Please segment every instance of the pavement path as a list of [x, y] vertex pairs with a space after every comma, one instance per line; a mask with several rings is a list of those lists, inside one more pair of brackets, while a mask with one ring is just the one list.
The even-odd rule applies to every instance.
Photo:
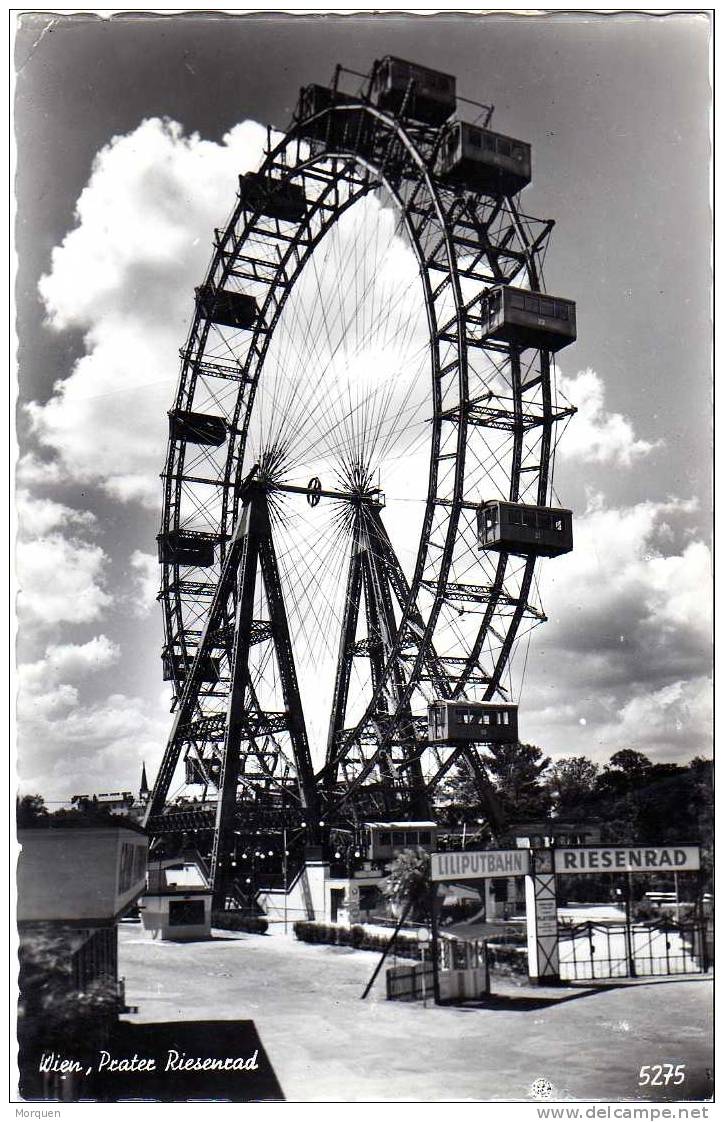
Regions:
[[[529, 1088], [541, 1076], [554, 1084], [556, 1100], [643, 1101], [706, 1100], [711, 1094], [711, 977], [639, 980], [635, 983], [538, 989], [493, 977], [493, 995], [481, 1006], [438, 1008], [384, 1000], [384, 969], [366, 1002], [359, 997], [378, 960], [377, 954], [345, 948], [304, 944], [283, 933], [260, 936], [218, 932], [211, 941], [187, 944], [153, 942], [135, 925], [121, 925], [119, 972], [126, 977], [126, 1001], [140, 1008], [135, 1022], [229, 1019], [253, 1020], [288, 1101], [533, 1101]], [[680, 1088], [638, 1088], [637, 1083], [642, 1064], [685, 1064], [686, 1081]]]

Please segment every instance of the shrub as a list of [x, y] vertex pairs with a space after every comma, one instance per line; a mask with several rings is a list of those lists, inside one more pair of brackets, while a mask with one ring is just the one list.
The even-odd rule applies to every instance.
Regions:
[[212, 911], [211, 923], [213, 927], [220, 929], [258, 934], [265, 934], [268, 928], [268, 921], [263, 917], [246, 915], [233, 911]]
[[[389, 936], [369, 932], [361, 925], [354, 925], [350, 928], [313, 921], [296, 921], [292, 928], [297, 939], [310, 943], [343, 946], [351, 946], [356, 949], [368, 950], [378, 952], [383, 951], [389, 940]], [[394, 950], [398, 957], [421, 959], [420, 945], [416, 937], [400, 933], [397, 937]]]

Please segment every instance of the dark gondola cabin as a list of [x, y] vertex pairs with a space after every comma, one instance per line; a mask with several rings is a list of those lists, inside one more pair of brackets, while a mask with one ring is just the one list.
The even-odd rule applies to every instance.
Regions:
[[531, 179], [531, 146], [526, 143], [465, 122], [455, 122], [447, 133], [439, 154], [435, 171], [438, 177], [448, 184], [495, 196], [509, 196], [517, 193], [529, 184]]
[[259, 211], [262, 215], [285, 221], [298, 222], [304, 218], [306, 211], [306, 200], [303, 189], [299, 185], [271, 178], [258, 173], [251, 172], [239, 177], [241, 202], [250, 210]]
[[205, 535], [177, 530], [172, 530], [165, 534], [159, 534], [157, 538], [159, 563], [198, 567], [208, 567], [213, 565], [215, 559], [214, 538]]
[[[372, 124], [362, 108], [359, 99], [323, 86], [309, 85], [301, 90], [297, 111], [298, 131], [302, 137], [324, 141], [329, 145], [345, 151], [356, 151], [363, 152], [370, 146], [373, 129]], [[329, 113], [323, 111], [339, 105], [346, 106]]]
[[172, 439], [184, 439], [190, 443], [198, 445], [218, 447], [225, 443], [227, 435], [226, 423], [221, 416], [181, 410], [176, 409], [169, 413], [169, 434]]
[[[163, 676], [164, 681], [176, 680], [185, 680], [187, 667], [180, 652], [171, 652], [165, 647], [162, 652]], [[201, 682], [216, 684], [219, 680], [220, 674], [220, 660], [208, 656], [203, 659], [200, 668]], [[193, 658], [188, 661], [188, 669], [191, 669]]]
[[576, 341], [576, 306], [574, 301], [508, 286], [498, 286], [486, 294], [481, 302], [482, 332], [487, 338], [516, 345], [522, 348], [533, 347], [555, 352]]
[[503, 551], [526, 556], [531, 555], [553, 557], [570, 552], [573, 548], [572, 531], [572, 512], [568, 509], [527, 505], [497, 500], [485, 502], [477, 513], [479, 548], [499, 552]]
[[461, 700], [439, 700], [428, 706], [428, 740], [430, 744], [492, 743], [515, 743], [518, 739], [517, 705], [490, 701], [476, 702]]
[[454, 76], [426, 68], [392, 56], [386, 56], [376, 68], [372, 91], [372, 99], [380, 109], [397, 113], [404, 109], [404, 116], [427, 124], [440, 125], [449, 118], [456, 108], [456, 80]]
[[216, 324], [236, 329], [250, 329], [256, 321], [258, 312], [256, 300], [251, 296], [224, 289], [214, 289], [209, 286], [205, 286], [196, 290], [199, 310], [202, 315]]

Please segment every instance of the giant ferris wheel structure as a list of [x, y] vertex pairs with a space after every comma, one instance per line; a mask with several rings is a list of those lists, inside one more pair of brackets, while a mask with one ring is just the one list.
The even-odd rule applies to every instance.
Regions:
[[[366, 817], [430, 818], [437, 789], [454, 764], [469, 771], [493, 820], [496, 808], [485, 764], [489, 744], [517, 740], [517, 698], [530, 632], [545, 619], [534, 578], [537, 558], [565, 553], [572, 545], [570, 512], [558, 505], [551, 481], [559, 426], [575, 412], [556, 390], [554, 353], [576, 338], [575, 304], [545, 293], [541, 268], [554, 222], [525, 215], [518, 196], [531, 178], [530, 146], [492, 130], [492, 108], [464, 102], [474, 121], [459, 119], [455, 77], [388, 56], [363, 77], [338, 67], [331, 85], [304, 88], [289, 131], [269, 142], [259, 171], [240, 176], [236, 205], [224, 229], [216, 230], [211, 264], [199, 287], [172, 409], [159, 548], [165, 633], [164, 674], [175, 691], [173, 728], [147, 809], [146, 825], [157, 838], [181, 828], [205, 829], [216, 898], [229, 891], [243, 824], [285, 822], [308, 844], [325, 845], [332, 829], [352, 829]], [[199, 793], [206, 817], [173, 797], [179, 786]]]

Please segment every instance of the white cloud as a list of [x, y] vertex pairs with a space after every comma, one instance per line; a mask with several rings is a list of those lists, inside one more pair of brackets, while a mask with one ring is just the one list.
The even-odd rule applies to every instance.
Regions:
[[154, 713], [146, 700], [121, 694], [114, 694], [96, 703], [70, 705], [65, 713], [37, 712], [22, 723], [19, 740], [20, 785], [23, 792], [39, 791], [48, 799], [67, 799], [70, 794], [134, 788], [144, 761], [156, 761], [167, 736], [167, 714]]
[[160, 707], [156, 713], [153, 705], [139, 698], [117, 694], [95, 701], [87, 701], [75, 682], [84, 683], [88, 677], [116, 664], [122, 655], [119, 646], [102, 633], [83, 644], [48, 645], [42, 659], [18, 667], [19, 692], [18, 705], [20, 778], [22, 791], [38, 791], [50, 799], [66, 799], [71, 793], [124, 788], [139, 774], [142, 760], [156, 760], [166, 735], [167, 718]]
[[135, 607], [135, 614], [140, 616], [147, 615], [157, 606], [157, 597], [159, 585], [159, 569], [158, 558], [154, 555], [136, 549], [130, 558], [130, 562], [134, 577], [132, 594]]
[[49, 531], [65, 527], [91, 527], [97, 520], [90, 511], [79, 511], [50, 499], [33, 497], [27, 491], [21, 490], [17, 496], [17, 504], [19, 532], [29, 538], [46, 536]]
[[38, 485], [42, 486], [56, 484], [63, 482], [63, 475], [60, 465], [57, 460], [42, 460], [34, 452], [29, 452], [19, 458], [17, 465], [16, 477], [19, 484], [31, 486]]
[[[122, 501], [137, 499], [154, 508], [159, 500], [158, 471], [166, 436], [166, 417], [178, 372], [178, 348], [185, 335], [192, 312], [193, 290], [207, 269], [212, 231], [229, 209], [240, 173], [258, 165], [267, 132], [251, 120], [234, 127], [219, 143], [186, 136], [176, 122], [146, 119], [131, 134], [114, 138], [98, 155], [76, 209], [77, 225], [53, 251], [50, 272], [40, 280], [40, 292], [53, 328], [84, 328], [86, 352], [67, 379], [58, 382], [47, 404], [30, 403], [27, 410], [40, 443], [55, 452], [61, 473], [80, 481], [97, 482]], [[35, 460], [25, 468], [32, 476], [49, 472]]]
[[711, 703], [708, 679], [711, 663], [711, 557], [705, 542], [686, 540], [686, 521], [696, 504], [673, 499], [662, 503], [645, 502], [621, 509], [607, 508], [598, 495], [574, 527], [574, 552], [546, 564], [542, 573], [543, 602], [550, 621], [534, 636], [522, 698], [522, 714], [526, 738], [537, 738], [547, 752], [571, 751], [601, 758], [624, 746], [639, 747], [659, 759], [687, 757], [710, 750], [710, 732], [707, 723]]
[[19, 714], [21, 719], [33, 717], [39, 709], [44, 713], [75, 706], [78, 702], [78, 690], [64, 679], [82, 678], [116, 663], [120, 657], [120, 647], [102, 633], [83, 644], [57, 644], [48, 646], [42, 659], [18, 665], [19, 693]]
[[558, 384], [563, 396], [579, 409], [574, 422], [568, 427], [558, 449], [558, 454], [562, 459], [575, 460], [586, 463], [610, 463], [625, 467], [629, 467], [661, 445], [662, 441], [652, 443], [636, 438], [631, 421], [620, 413], [610, 412], [604, 408], [605, 398], [605, 386], [601, 377], [591, 369], [586, 369], [571, 377], [559, 374]]
[[67, 539], [56, 532], [30, 541], [19, 541], [17, 548], [17, 567], [19, 587], [18, 607], [20, 618], [46, 628], [64, 622], [85, 623], [99, 618], [112, 601], [111, 595], [106, 591], [104, 573], [108, 558], [99, 546]]

